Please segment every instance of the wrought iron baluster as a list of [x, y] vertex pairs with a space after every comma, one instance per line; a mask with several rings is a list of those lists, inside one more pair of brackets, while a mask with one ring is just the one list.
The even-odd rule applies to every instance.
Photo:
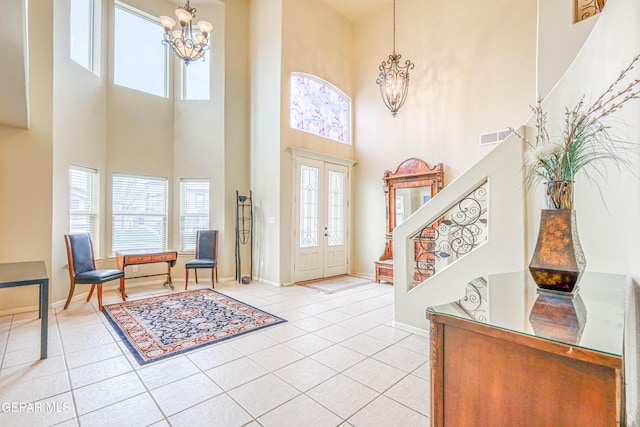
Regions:
[[436, 273], [439, 266], [438, 262], [447, 259], [454, 261], [469, 253], [486, 241], [487, 237], [487, 183], [485, 182], [460, 200], [441, 217], [423, 228], [414, 236], [415, 245], [414, 246], [415, 270], [413, 278], [414, 286]]

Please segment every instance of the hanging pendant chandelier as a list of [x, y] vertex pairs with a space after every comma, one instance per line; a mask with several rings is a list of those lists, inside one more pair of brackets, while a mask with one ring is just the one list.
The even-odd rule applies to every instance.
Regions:
[[406, 60], [404, 65], [400, 65], [401, 55], [395, 53], [395, 0], [393, 2], [393, 52], [379, 67], [380, 73], [376, 82], [379, 86], [383, 101], [394, 117], [405, 102], [408, 90], [409, 80], [409, 70], [414, 68], [414, 64], [410, 60]]
[[175, 20], [167, 16], [160, 16], [160, 20], [165, 30], [162, 43], [169, 46], [175, 55], [187, 65], [191, 62], [202, 58], [208, 49], [209, 34], [212, 29], [212, 25], [206, 21], [198, 21], [196, 25], [200, 32], [193, 33], [192, 22], [195, 18], [196, 9], [190, 6], [189, 0], [187, 0], [185, 6], [179, 6], [175, 12], [180, 25], [180, 29], [172, 30], [176, 24]]

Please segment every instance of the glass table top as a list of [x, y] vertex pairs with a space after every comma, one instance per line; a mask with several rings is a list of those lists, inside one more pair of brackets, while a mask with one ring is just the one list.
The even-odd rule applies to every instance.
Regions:
[[451, 303], [428, 308], [428, 312], [443, 314], [564, 344], [572, 345], [621, 357], [623, 350], [626, 276], [620, 275], [585, 272], [578, 284], [580, 290], [573, 296], [560, 296], [546, 292], [539, 292], [528, 271], [513, 272], [489, 275], [474, 279], [467, 283], [464, 295], [458, 300]]

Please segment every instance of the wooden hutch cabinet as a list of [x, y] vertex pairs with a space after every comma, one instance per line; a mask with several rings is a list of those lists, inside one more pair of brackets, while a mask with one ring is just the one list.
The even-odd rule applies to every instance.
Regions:
[[[410, 158], [401, 163], [395, 172], [387, 171], [383, 175], [384, 189], [386, 201], [386, 220], [385, 247], [384, 252], [375, 263], [376, 282], [380, 283], [382, 281], [393, 282], [393, 254], [392, 235], [393, 229], [407, 218], [442, 189], [444, 184], [444, 167], [442, 163], [437, 164], [432, 168], [423, 160], [415, 158]], [[416, 256], [426, 250], [425, 246], [426, 236], [422, 236], [423, 238], [416, 241]], [[424, 233], [429, 233], [429, 229], [425, 229]]]

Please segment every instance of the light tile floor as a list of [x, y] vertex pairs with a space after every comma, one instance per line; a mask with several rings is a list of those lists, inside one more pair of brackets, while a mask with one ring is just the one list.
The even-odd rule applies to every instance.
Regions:
[[[249, 285], [228, 282], [217, 285], [216, 290], [289, 320], [284, 323], [164, 360], [142, 366], [136, 362], [102, 314], [97, 311], [95, 297], [90, 303], [80, 300], [72, 302], [68, 310], [50, 310], [49, 359], [39, 361], [39, 321], [35, 312], [0, 317], [0, 426], [40, 426], [253, 426], [427, 426], [429, 422], [429, 393], [428, 338], [393, 328], [393, 287], [385, 284], [370, 284], [334, 294], [326, 294], [301, 286], [277, 287], [255, 282]], [[159, 285], [129, 288], [129, 301], [172, 291]], [[117, 291], [111, 290], [105, 293], [104, 304], [120, 302]], [[190, 289], [205, 287], [191, 284]]]

